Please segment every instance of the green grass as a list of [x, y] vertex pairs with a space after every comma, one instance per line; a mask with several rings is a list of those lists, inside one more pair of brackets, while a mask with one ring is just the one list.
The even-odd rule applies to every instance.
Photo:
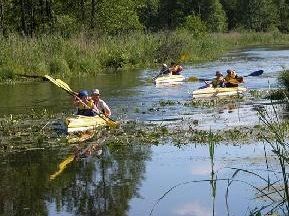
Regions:
[[289, 44], [289, 35], [274, 32], [272, 33], [240, 33], [218, 34], [206, 35], [201, 38], [194, 37], [189, 32], [181, 31], [177, 32], [164, 32], [152, 34], [135, 33], [118, 37], [107, 37], [103, 38], [85, 37], [84, 34], [67, 39], [57, 36], [44, 36], [37, 38], [25, 38], [13, 35], [6, 38], [0, 38], [0, 80], [16, 79], [17, 74], [38, 75], [49, 74], [59, 76], [71, 76], [94, 75], [112, 70], [132, 68], [138, 68], [159, 67], [161, 63], [173, 61], [189, 64], [193, 64], [201, 62], [210, 61], [216, 59], [229, 50], [247, 46], [264, 45], [262, 46], [285, 44]]

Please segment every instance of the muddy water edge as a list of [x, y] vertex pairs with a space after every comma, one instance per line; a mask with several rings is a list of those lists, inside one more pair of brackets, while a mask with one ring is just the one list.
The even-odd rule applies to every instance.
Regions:
[[[250, 90], [244, 97], [192, 101], [191, 92], [204, 84], [197, 82], [171, 86], [154, 86], [150, 79], [158, 72], [149, 70], [127, 71], [102, 75], [95, 77], [65, 80], [74, 90], [99, 88], [103, 99], [109, 104], [113, 111], [113, 118], [122, 121], [122, 127], [114, 130], [104, 129], [88, 141], [79, 143], [68, 143], [62, 125], [63, 119], [74, 111], [72, 105], [70, 96], [50, 83], [40, 81], [9, 85], [0, 85], [0, 98], [1, 132], [0, 145], [1, 151], [0, 178], [0, 215], [226, 215], [248, 215], [260, 212], [264, 214], [272, 211], [282, 215], [287, 215], [286, 194], [282, 191], [284, 178], [280, 161], [272, 149], [276, 152], [275, 146], [267, 142], [275, 141], [276, 135], [260, 118], [261, 114], [272, 123], [271, 127], [280, 133], [277, 138], [288, 132], [287, 115], [287, 105], [279, 101], [273, 101], [263, 96], [278, 86], [276, 80], [280, 71], [289, 70], [289, 48], [280, 47], [237, 50], [228, 54], [215, 62], [185, 67], [183, 75], [187, 77], [211, 78], [216, 70], [224, 72], [229, 68], [235, 68], [239, 74], [244, 76], [256, 70], [264, 69], [264, 75], [257, 77], [247, 77], [244, 85]], [[54, 179], [50, 177], [60, 170]]]

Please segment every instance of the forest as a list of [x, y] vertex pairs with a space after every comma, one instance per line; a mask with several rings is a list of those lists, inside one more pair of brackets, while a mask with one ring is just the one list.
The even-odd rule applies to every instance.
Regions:
[[18, 75], [33, 75], [42, 76], [46, 74], [65, 76], [95, 75], [113, 70], [130, 69], [159, 68], [162, 63], [173, 61], [183, 64], [192, 64], [217, 59], [227, 51], [241, 47], [261, 45], [266, 46], [285, 44], [289, 44], [289, 0], [131, 0], [0, 0], [0, 81], [17, 79]]
[[58, 34], [65, 37], [68, 37], [75, 33], [84, 32], [100, 35], [117, 35], [134, 31], [149, 32], [155, 32], [179, 29], [185, 29], [197, 34], [200, 32], [213, 32], [246, 31], [265, 32], [278, 30], [283, 33], [289, 33], [289, 0], [0, 0], [0, 30], [2, 35], [6, 36], [12, 33], [17, 33], [21, 35], [33, 37], [45, 34]]

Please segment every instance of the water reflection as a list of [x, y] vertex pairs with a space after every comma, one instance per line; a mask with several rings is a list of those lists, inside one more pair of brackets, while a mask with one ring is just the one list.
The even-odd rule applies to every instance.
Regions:
[[0, 215], [53, 215], [53, 212], [61, 214], [65, 212], [74, 215], [125, 215], [129, 208], [128, 203], [131, 198], [137, 194], [137, 190], [141, 183], [145, 170], [144, 163], [150, 158], [150, 147], [146, 146], [133, 145], [131, 146], [119, 146], [115, 148], [104, 147], [102, 154], [97, 157], [92, 157], [71, 163], [69, 167], [59, 176], [53, 181], [49, 181], [49, 175], [55, 171], [55, 168], [64, 156], [55, 151], [49, 152], [27, 152], [22, 154], [12, 155], [7, 158], [2, 158], [2, 165], [0, 169], [1, 178], [0, 183]]

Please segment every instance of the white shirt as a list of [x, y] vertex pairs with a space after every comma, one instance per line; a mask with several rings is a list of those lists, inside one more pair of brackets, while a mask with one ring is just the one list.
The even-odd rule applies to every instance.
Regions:
[[97, 104], [95, 104], [97, 108], [100, 112], [105, 113], [109, 116], [111, 115], [111, 111], [107, 104], [102, 100], [100, 98]]

